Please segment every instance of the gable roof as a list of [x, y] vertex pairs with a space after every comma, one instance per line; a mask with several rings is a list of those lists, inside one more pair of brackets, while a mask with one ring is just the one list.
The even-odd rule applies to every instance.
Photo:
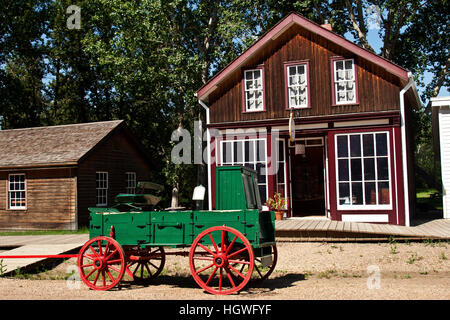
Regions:
[[0, 130], [0, 168], [46, 167], [50, 166], [69, 165], [75, 165], [96, 146], [123, 124], [123, 120], [111, 121], [65, 125], [7, 130]]
[[409, 77], [408, 75], [409, 71], [378, 55], [368, 50], [362, 48], [341, 36], [319, 25], [314, 22], [295, 13], [291, 13], [275, 25], [262, 36], [251, 46], [227, 66], [219, 72], [197, 91], [197, 98], [206, 102], [207, 98], [228, 75], [242, 67], [252, 56], [261, 50], [271, 41], [275, 40], [288, 29], [295, 24], [332, 42], [339, 46], [343, 47], [356, 55], [368, 60], [384, 69], [394, 75], [400, 78], [402, 82], [406, 83]]

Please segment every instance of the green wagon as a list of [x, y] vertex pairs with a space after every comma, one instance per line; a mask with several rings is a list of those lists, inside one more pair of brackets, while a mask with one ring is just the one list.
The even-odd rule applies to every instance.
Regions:
[[[217, 167], [216, 178], [217, 188], [216, 211], [198, 210], [173, 210], [159, 211], [154, 208], [159, 199], [149, 194], [121, 195], [116, 196], [117, 205], [111, 208], [90, 208], [90, 239], [82, 248], [78, 256], [78, 264], [81, 280], [93, 290], [107, 290], [116, 286], [126, 274], [135, 281], [146, 282], [150, 281], [160, 274], [163, 269], [167, 255], [188, 255], [191, 274], [197, 284], [208, 292], [215, 294], [230, 294], [240, 291], [251, 281], [260, 281], [266, 279], [275, 268], [277, 257], [275, 238], [275, 220], [273, 211], [262, 211], [255, 171], [245, 167], [235, 166]], [[174, 249], [191, 247], [188, 251]], [[150, 185], [153, 189], [158, 186]]]

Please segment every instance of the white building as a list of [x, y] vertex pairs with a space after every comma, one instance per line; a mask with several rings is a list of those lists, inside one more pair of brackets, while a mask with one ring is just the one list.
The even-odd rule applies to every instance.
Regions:
[[450, 96], [442, 97], [431, 98], [431, 101], [433, 109], [433, 126], [435, 141], [435, 146], [439, 146], [435, 150], [440, 154], [442, 182], [443, 206], [443, 217], [449, 219], [450, 219]]

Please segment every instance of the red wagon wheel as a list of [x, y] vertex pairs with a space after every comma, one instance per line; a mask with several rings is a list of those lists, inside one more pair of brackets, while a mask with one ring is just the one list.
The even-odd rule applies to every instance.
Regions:
[[88, 287], [94, 290], [108, 290], [117, 285], [122, 278], [125, 270], [125, 255], [121, 246], [118, 242], [111, 238], [103, 236], [99, 236], [91, 239], [81, 248], [78, 257], [78, 266], [81, 279]]
[[139, 282], [146, 282], [150, 281], [155, 278], [160, 274], [164, 267], [165, 263], [165, 252], [163, 247], [155, 247], [157, 248], [143, 249], [138, 249], [127, 251], [127, 261], [128, 263], [126, 269], [127, 274], [132, 277], [134, 281]]
[[[198, 235], [194, 241], [190, 250], [189, 257], [190, 270], [196, 283], [206, 291], [210, 293], [224, 295], [238, 292], [246, 286], [252, 275], [254, 264], [254, 259], [253, 250], [249, 242], [242, 233], [232, 228], [224, 226], [208, 228]], [[202, 243], [210, 243], [212, 244], [208, 247]]]

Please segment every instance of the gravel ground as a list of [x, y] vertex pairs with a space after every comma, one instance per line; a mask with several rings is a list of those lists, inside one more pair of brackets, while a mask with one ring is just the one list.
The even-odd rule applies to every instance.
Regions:
[[152, 285], [140, 286], [123, 280], [121, 288], [105, 292], [90, 291], [83, 283], [69, 280], [77, 277], [77, 273], [65, 280], [76, 267], [76, 259], [70, 259], [47, 271], [35, 274], [11, 278], [0, 278], [0, 299], [7, 300], [88, 300], [112, 300], [116, 299], [127, 300], [215, 300], [219, 299], [294, 300], [355, 300], [391, 299], [400, 300], [450, 300], [450, 242], [434, 243], [421, 242], [407, 243], [314, 243], [281, 242], [277, 244], [279, 255], [276, 270], [269, 279], [259, 285], [245, 289], [241, 293], [223, 297], [210, 295], [200, 289], [189, 274], [188, 257], [168, 256], [165, 269]]

